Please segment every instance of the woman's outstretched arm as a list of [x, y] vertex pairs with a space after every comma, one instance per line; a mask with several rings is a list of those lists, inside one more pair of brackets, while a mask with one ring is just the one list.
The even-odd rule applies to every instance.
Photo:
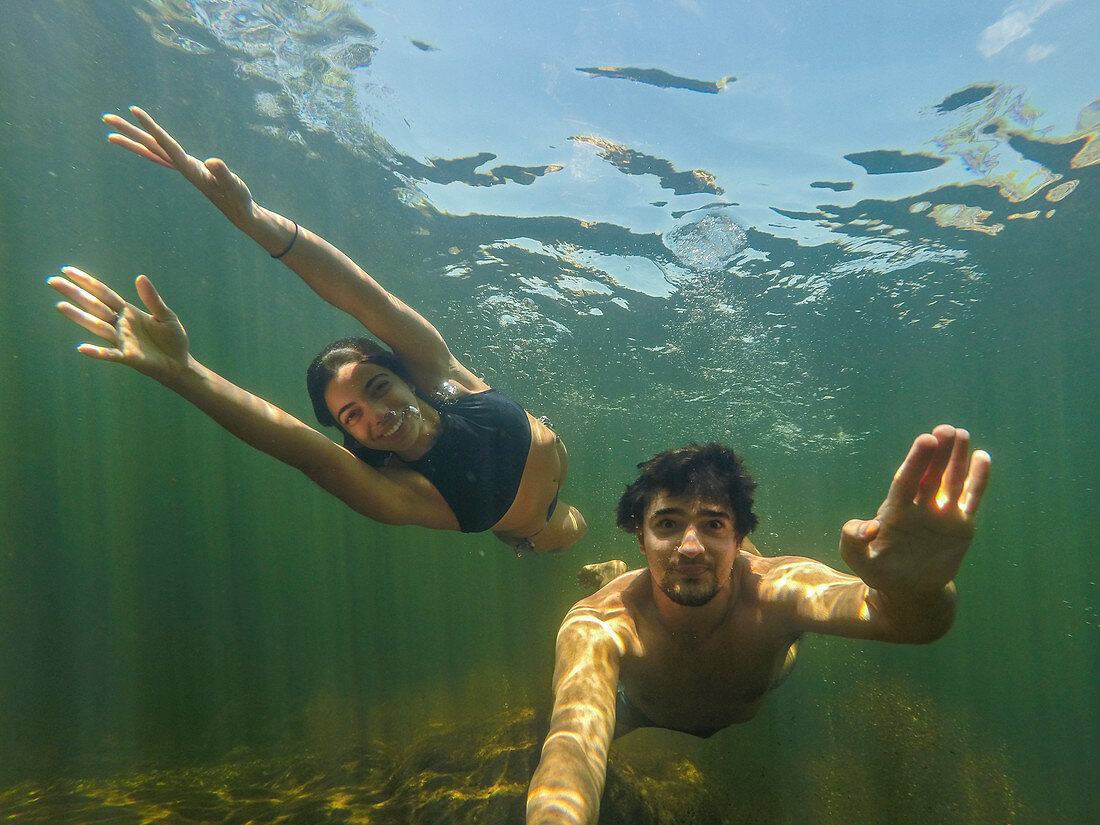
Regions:
[[159, 164], [178, 171], [226, 215], [229, 220], [273, 256], [278, 257], [327, 302], [353, 316], [401, 357], [418, 382], [432, 386], [445, 379], [452, 378], [470, 389], [484, 389], [483, 383], [454, 359], [441, 335], [429, 321], [388, 291], [336, 247], [297, 223], [254, 202], [245, 182], [216, 157], [202, 161], [190, 154], [149, 115], [137, 106], [129, 109], [138, 126], [116, 115], [104, 115], [104, 122], [115, 130], [107, 140]]
[[454, 516], [434, 491], [414, 473], [383, 473], [359, 461], [351, 453], [282, 409], [226, 380], [191, 357], [187, 334], [173, 311], [165, 303], [147, 277], [141, 275], [135, 285], [149, 313], [126, 301], [101, 281], [74, 267], [65, 267], [63, 276], [50, 277], [49, 284], [66, 298], [57, 305], [62, 314], [104, 341], [100, 344], [81, 344], [80, 353], [97, 359], [125, 364], [176, 392], [242, 441], [296, 468], [361, 514], [380, 522], [450, 529], [457, 527]]

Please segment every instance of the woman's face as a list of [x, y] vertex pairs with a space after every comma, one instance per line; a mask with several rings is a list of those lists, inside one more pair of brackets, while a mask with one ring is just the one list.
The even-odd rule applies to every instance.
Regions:
[[330, 412], [343, 429], [365, 447], [376, 450], [398, 452], [409, 449], [420, 436], [423, 425], [416, 396], [408, 384], [389, 370], [370, 362], [359, 362], [342, 365], [325, 390], [325, 401]]

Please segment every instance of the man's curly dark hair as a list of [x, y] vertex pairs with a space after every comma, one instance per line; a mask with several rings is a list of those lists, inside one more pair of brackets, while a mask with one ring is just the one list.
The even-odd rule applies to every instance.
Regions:
[[695, 444], [667, 451], [637, 465], [641, 473], [637, 480], [628, 486], [617, 506], [617, 525], [627, 532], [636, 533], [641, 529], [647, 507], [657, 493], [664, 492], [676, 496], [688, 494], [728, 504], [733, 512], [737, 537], [744, 538], [756, 528], [758, 520], [752, 509], [756, 484], [744, 466], [742, 458], [730, 448], [716, 442], [703, 445]]

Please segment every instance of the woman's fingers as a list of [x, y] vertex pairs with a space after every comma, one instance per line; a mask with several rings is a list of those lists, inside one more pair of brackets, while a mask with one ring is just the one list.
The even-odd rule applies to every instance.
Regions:
[[244, 184], [234, 172], [219, 158], [208, 158], [203, 164], [210, 174], [213, 181], [217, 184], [217, 188], [222, 192], [231, 195], [239, 194]]
[[179, 143], [168, 133], [147, 113], [138, 106], [130, 106], [129, 111], [147, 132], [154, 138], [156, 142], [166, 153], [169, 159], [173, 161], [177, 167], [182, 167], [182, 162], [189, 156]]
[[149, 149], [144, 145], [118, 133], [110, 133], [107, 137], [108, 141], [116, 145], [135, 153], [144, 158], [171, 169], [175, 169], [174, 164], [160, 154]]
[[[65, 316], [93, 334], [116, 346], [120, 343], [119, 333], [114, 325], [87, 311], [67, 301], [62, 301], [57, 306], [58, 310]], [[95, 346], [93, 345], [81, 345], [85, 346]]]
[[181, 145], [170, 136], [148, 113], [136, 106], [130, 106], [129, 111], [140, 126], [135, 125], [123, 118], [112, 114], [104, 115], [103, 122], [118, 131], [108, 134], [108, 141], [149, 160], [180, 172], [192, 182], [197, 185], [207, 182], [210, 176], [201, 163], [190, 157]]
[[168, 154], [152, 135], [117, 115], [105, 114], [102, 121], [117, 131], [108, 135], [108, 140], [113, 143], [153, 161], [169, 167], [175, 168]]
[[168, 307], [159, 294], [148, 277], [141, 275], [136, 280], [136, 287], [140, 297], [150, 312], [154, 320], [162, 322], [171, 321], [176, 319], [175, 313]]
[[47, 283], [66, 298], [70, 303], [91, 315], [106, 323], [113, 324], [124, 305], [120, 298], [117, 304], [113, 303], [109, 304], [79, 283], [56, 276], [48, 279]]
[[109, 287], [91, 275], [75, 267], [67, 266], [62, 268], [62, 272], [75, 284], [95, 298], [106, 307], [115, 317], [126, 308], [126, 301]]
[[104, 347], [86, 343], [78, 346], [77, 351], [84, 355], [101, 360], [119, 362], [123, 361], [123, 355], [119, 349]]

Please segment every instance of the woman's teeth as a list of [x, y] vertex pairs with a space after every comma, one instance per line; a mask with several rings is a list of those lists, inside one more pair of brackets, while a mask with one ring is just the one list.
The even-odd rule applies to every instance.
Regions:
[[386, 414], [384, 421], [384, 429], [379, 431], [377, 437], [384, 439], [389, 437], [395, 434], [409, 416], [414, 416], [421, 419], [421, 414], [418, 408], [412, 404], [400, 410], [392, 410]]
[[395, 411], [388, 417], [392, 417], [392, 423], [380, 433], [380, 438], [386, 438], [392, 436], [399, 428], [404, 419], [405, 413], [404, 411], [399, 412]]

